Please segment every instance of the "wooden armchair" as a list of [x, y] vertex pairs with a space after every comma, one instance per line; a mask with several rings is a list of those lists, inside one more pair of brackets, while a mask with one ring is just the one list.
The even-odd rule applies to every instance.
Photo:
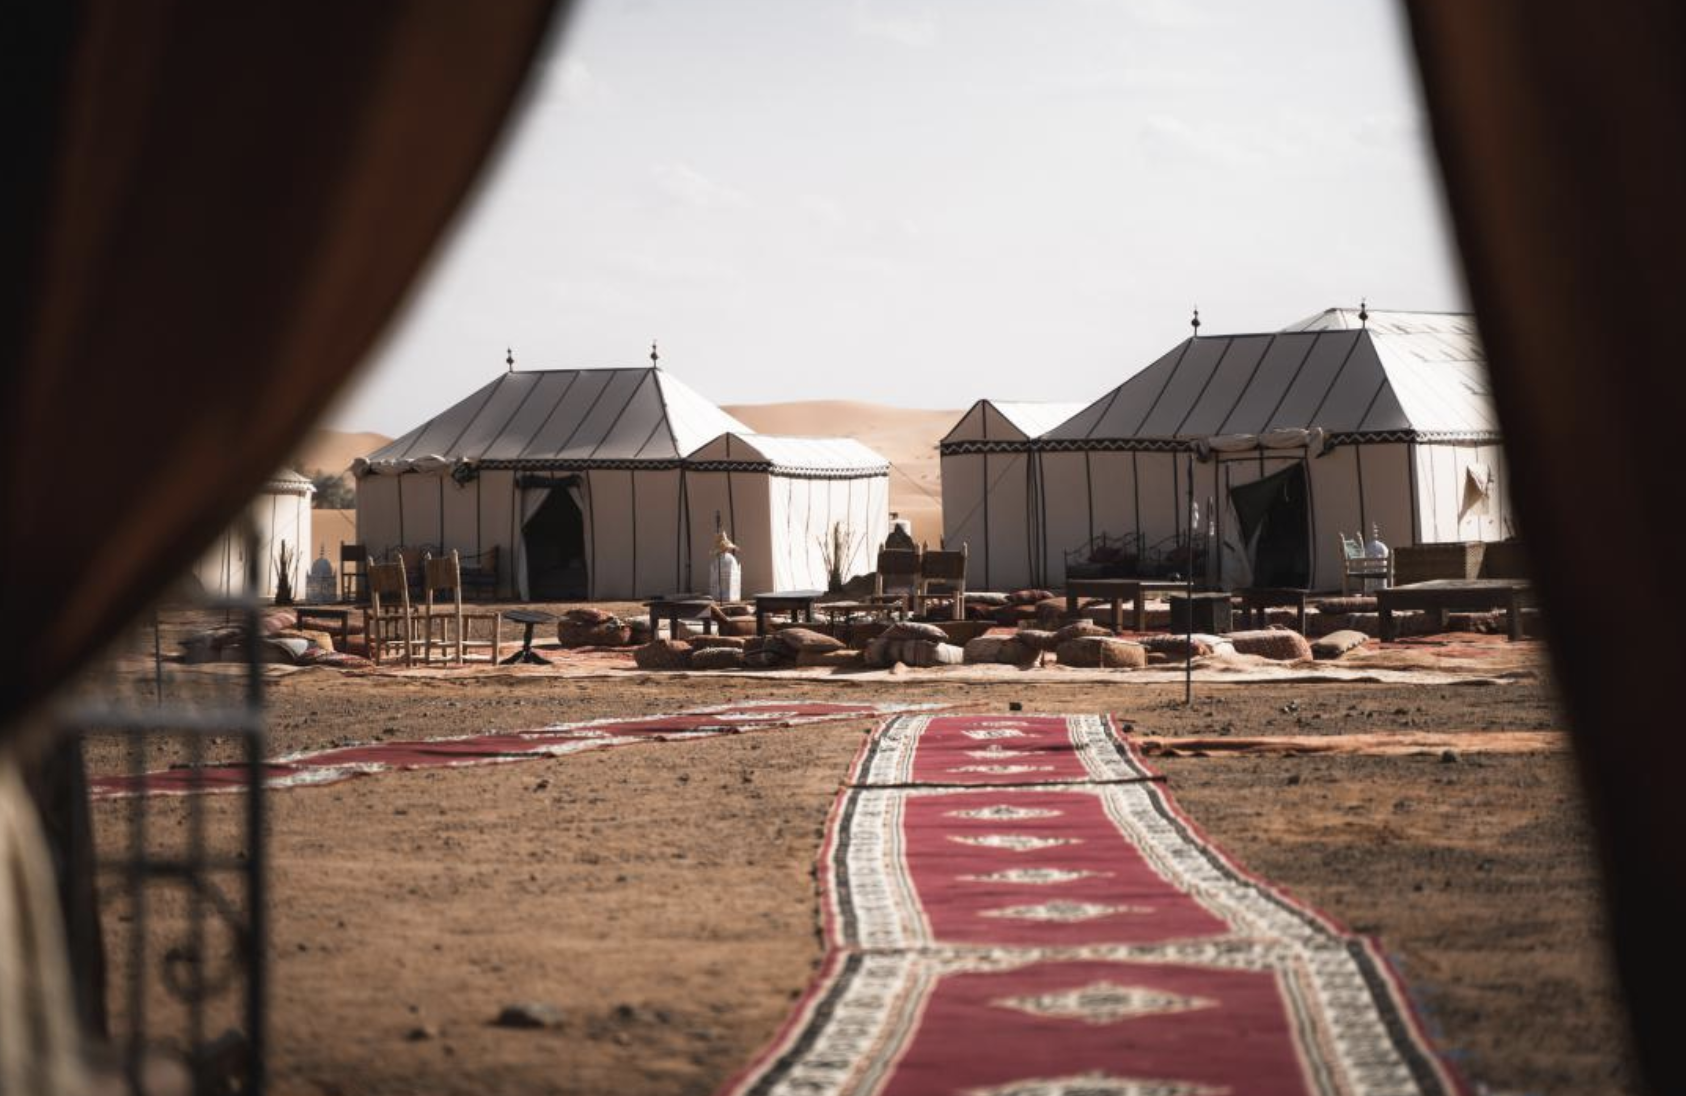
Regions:
[[[419, 621], [423, 634], [423, 661], [431, 663], [437, 634], [441, 655], [461, 665], [466, 662], [468, 649], [485, 650], [485, 660], [496, 663], [500, 651], [502, 615], [496, 612], [465, 613], [463, 606], [463, 582], [459, 553], [453, 549], [448, 555], [437, 558], [425, 555], [423, 587], [425, 602], [419, 613]], [[490, 621], [489, 639], [469, 639], [468, 624], [478, 620]], [[443, 591], [449, 596], [449, 601], [437, 602], [435, 596]]]
[[1362, 534], [1349, 538], [1344, 532], [1340, 532], [1343, 560], [1342, 587], [1343, 595], [1350, 595], [1355, 579], [1360, 594], [1367, 593], [1370, 583], [1377, 582], [1384, 588], [1394, 584], [1394, 567], [1392, 555], [1382, 558], [1374, 558], [1367, 556]]
[[887, 548], [879, 550], [872, 603], [899, 605], [903, 616], [912, 604], [914, 598], [920, 591], [920, 564], [922, 552], [917, 548], [911, 549]]
[[339, 560], [340, 598], [341, 602], [360, 603], [368, 598], [368, 570], [370, 559], [367, 547], [362, 544], [348, 544], [342, 541], [340, 545]]
[[914, 596], [915, 610], [924, 610], [933, 601], [951, 603], [953, 620], [964, 620], [968, 547], [964, 542], [960, 551], [926, 550], [921, 553], [918, 591]]
[[404, 665], [412, 665], [416, 640], [415, 619], [409, 595], [410, 585], [402, 556], [395, 562], [370, 564], [367, 569], [367, 581], [369, 604], [365, 611], [365, 631], [370, 659], [378, 664], [384, 662], [389, 653], [396, 655]]

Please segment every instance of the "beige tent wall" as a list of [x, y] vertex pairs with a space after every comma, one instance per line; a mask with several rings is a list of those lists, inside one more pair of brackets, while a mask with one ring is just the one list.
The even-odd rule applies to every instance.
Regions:
[[[979, 452], [941, 456], [940, 461], [943, 525], [941, 540], [943, 544], [957, 547], [962, 543], [981, 546], [986, 536], [985, 470], [990, 456]], [[994, 455], [993, 460], [1000, 460], [1002, 455]]]
[[496, 545], [499, 549], [497, 594], [501, 597], [513, 597], [515, 592], [515, 546], [519, 531], [515, 515], [516, 493], [514, 485], [515, 472], [507, 470], [482, 470], [470, 485], [476, 507], [479, 532], [479, 550], [483, 551]]
[[773, 537], [777, 543], [772, 590], [825, 589], [828, 581], [825, 546], [834, 524], [841, 523], [850, 535], [850, 548], [842, 567], [844, 579], [871, 572], [876, 565], [876, 551], [888, 532], [888, 477], [880, 476], [846, 479], [803, 478], [769, 475]]
[[1044, 567], [1046, 584], [1057, 587], [1065, 582], [1065, 551], [1078, 549], [1089, 539], [1090, 519], [1085, 454], [1080, 452], [1049, 452], [1041, 454], [1044, 527], [1046, 551]]
[[366, 546], [371, 554], [377, 556], [388, 547], [401, 544], [398, 501], [402, 476], [368, 474], [358, 478], [356, 482], [356, 533], [358, 542]]
[[692, 561], [692, 585], [703, 592], [708, 588], [716, 513], [738, 550], [741, 575], [741, 592], [744, 596], [776, 589], [769, 474], [765, 472], [725, 471], [687, 472], [687, 492], [690, 515], [690, 538]]
[[440, 480], [436, 475], [409, 473], [394, 477], [399, 484], [401, 539], [386, 547], [411, 546], [438, 546], [442, 535], [442, 497]]
[[586, 537], [591, 597], [598, 599], [634, 598], [635, 583], [633, 546], [641, 530], [637, 528], [635, 508], [632, 503], [633, 475], [627, 471], [595, 469], [582, 474], [582, 492], [587, 510]]
[[970, 551], [968, 585], [980, 590], [1007, 591], [1028, 586], [1031, 578], [1029, 487], [1030, 457], [1022, 453], [997, 453], [988, 455], [987, 538], [965, 538]]
[[[1416, 476], [1421, 540], [1427, 542], [1503, 539], [1514, 532], [1503, 451], [1499, 445], [1419, 444], [1416, 448]], [[1462, 514], [1467, 470], [1480, 467], [1490, 470], [1495, 478], [1485, 506]]]
[[600, 586], [596, 596], [607, 598], [646, 598], [686, 591], [681, 542], [683, 519], [680, 495], [680, 473], [678, 469], [656, 469], [628, 473], [633, 496], [630, 501], [636, 510], [635, 570], [629, 587], [606, 592]]
[[479, 553], [482, 532], [478, 523], [478, 502], [481, 488], [476, 480], [460, 485], [448, 474], [440, 474], [444, 534], [442, 546], [445, 551], [456, 550], [465, 558]]
[[[309, 565], [315, 557], [316, 546], [311, 543], [312, 517], [310, 494], [268, 490], [255, 497], [245, 512], [255, 534], [259, 556], [257, 595], [265, 599], [275, 596], [278, 554], [283, 542], [293, 554], [289, 577], [295, 599], [303, 602]], [[193, 567], [191, 573], [208, 594], [231, 597], [246, 592], [246, 523], [243, 519], [227, 529]]]

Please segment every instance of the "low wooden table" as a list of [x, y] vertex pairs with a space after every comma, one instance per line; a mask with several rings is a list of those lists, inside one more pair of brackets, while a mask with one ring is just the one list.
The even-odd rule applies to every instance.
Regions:
[[1179, 580], [1117, 579], [1067, 579], [1066, 586], [1067, 618], [1075, 618], [1079, 612], [1079, 603], [1084, 597], [1110, 601], [1112, 612], [1112, 626], [1114, 631], [1122, 630], [1122, 604], [1127, 601], [1133, 604], [1133, 630], [1139, 632], [1146, 631], [1146, 609], [1144, 597], [1149, 592], [1176, 592], [1188, 590], [1188, 583]]
[[1522, 637], [1520, 609], [1530, 593], [1530, 585], [1526, 580], [1503, 579], [1445, 579], [1427, 581], [1380, 589], [1375, 592], [1379, 610], [1381, 639], [1389, 642], [1398, 636], [1393, 613], [1400, 610], [1420, 610], [1436, 612], [1439, 626], [1444, 630], [1448, 611], [1491, 611], [1501, 609], [1507, 610], [1509, 638], [1514, 641]]
[[814, 602], [825, 594], [822, 590], [799, 590], [795, 591], [778, 591], [758, 594], [754, 596], [757, 635], [766, 635], [766, 618], [769, 613], [786, 612], [791, 613], [793, 621], [798, 620], [808, 623], [814, 622]]
[[535, 627], [541, 624], [554, 624], [559, 618], [554, 614], [540, 610], [509, 610], [501, 615], [506, 619], [524, 625], [525, 630], [521, 650], [501, 661], [503, 665], [525, 664], [550, 665], [549, 660], [532, 650], [532, 645]]
[[669, 621], [671, 634], [677, 639], [679, 620], [700, 621], [704, 634], [712, 634], [715, 622], [713, 613], [716, 603], [713, 598], [703, 595], [691, 595], [675, 594], [648, 602], [650, 630], [652, 642], [660, 637], [659, 624], [663, 618]]
[[1261, 628], [1266, 626], [1266, 609], [1276, 607], [1287, 607], [1297, 609], [1297, 631], [1303, 636], [1306, 631], [1306, 618], [1308, 589], [1298, 588], [1249, 588], [1240, 591], [1242, 619], [1248, 627]]

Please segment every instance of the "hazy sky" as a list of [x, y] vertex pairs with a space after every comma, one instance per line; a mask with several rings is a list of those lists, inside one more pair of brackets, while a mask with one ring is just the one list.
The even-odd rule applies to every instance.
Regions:
[[719, 403], [841, 398], [958, 409], [979, 398], [1091, 400], [1182, 339], [1195, 303], [1209, 334], [1273, 329], [1333, 304], [1442, 310], [1464, 307], [1402, 25], [1393, 4], [1375, 0], [962, 0], [896, 3], [859, 0], [584, 0], [544, 71], [512, 141], [334, 424], [397, 435], [499, 374], [509, 345], [520, 368], [640, 365], [657, 337], [664, 367]]

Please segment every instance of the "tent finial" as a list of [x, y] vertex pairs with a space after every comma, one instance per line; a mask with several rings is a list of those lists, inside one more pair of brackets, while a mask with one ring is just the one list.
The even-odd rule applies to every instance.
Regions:
[[1358, 317], [1361, 321], [1361, 325], [1367, 327], [1367, 321], [1369, 317], [1367, 309], [1367, 297], [1361, 297], [1361, 304]]
[[507, 371], [513, 372], [514, 361], [512, 348], [506, 348], [506, 361]]
[[1191, 326], [1194, 336], [1198, 338], [1199, 330], [1201, 324], [1198, 307], [1196, 305], [1193, 309], [1193, 313], [1191, 321]]
[[653, 366], [659, 367], [659, 354], [656, 340], [653, 339], [651, 344], [650, 359]]

